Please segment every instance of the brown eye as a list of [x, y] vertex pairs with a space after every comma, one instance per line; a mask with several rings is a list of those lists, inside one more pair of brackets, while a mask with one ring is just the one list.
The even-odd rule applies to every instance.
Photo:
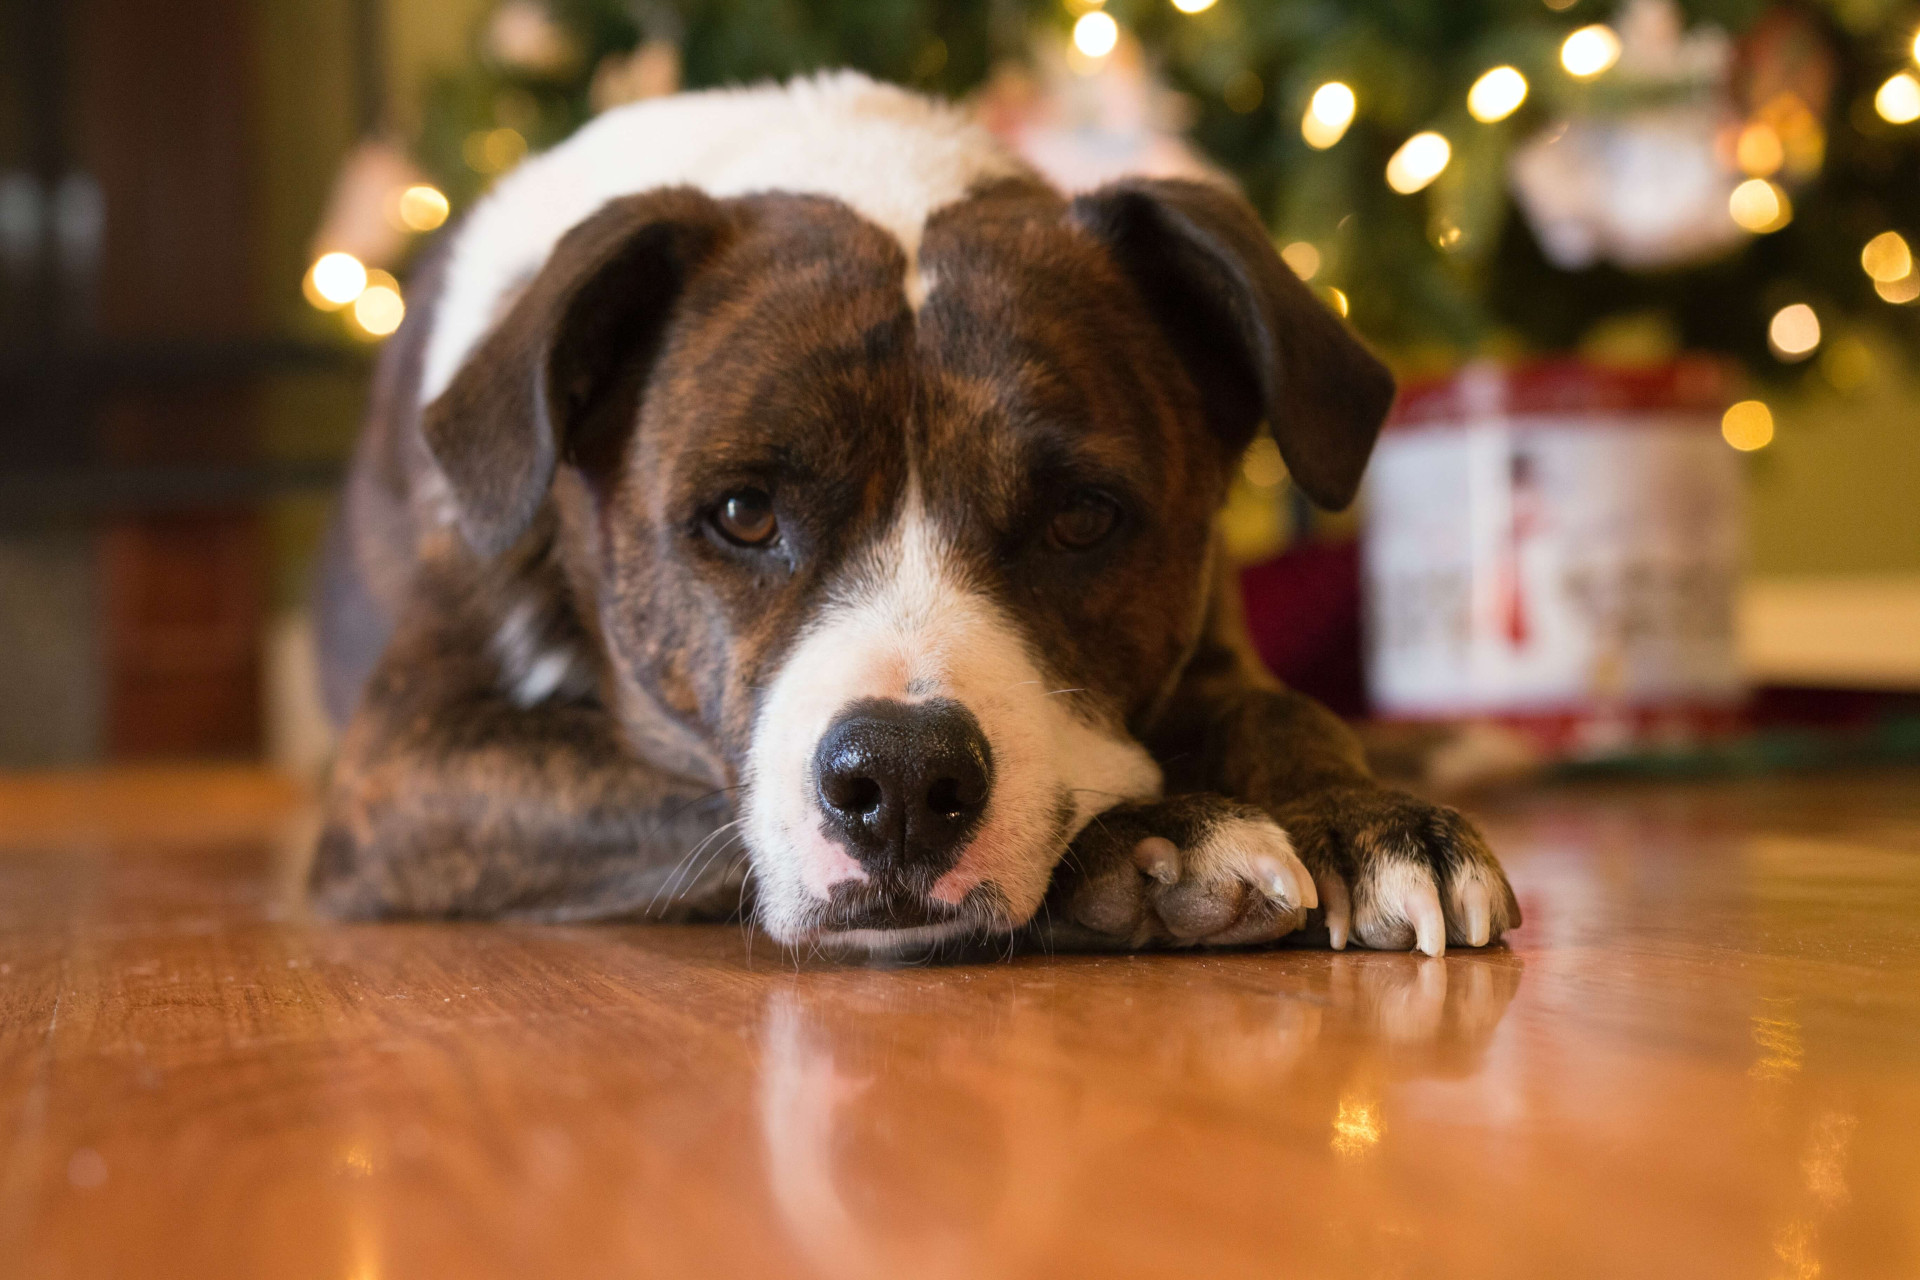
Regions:
[[764, 546], [772, 541], [778, 531], [771, 495], [762, 489], [743, 489], [727, 495], [721, 502], [713, 517], [714, 525], [726, 539], [738, 545], [750, 547]]
[[1077, 495], [1053, 517], [1049, 527], [1049, 535], [1055, 544], [1066, 550], [1086, 550], [1101, 542], [1112, 532], [1119, 519], [1119, 509], [1112, 499], [1098, 492], [1088, 491]]

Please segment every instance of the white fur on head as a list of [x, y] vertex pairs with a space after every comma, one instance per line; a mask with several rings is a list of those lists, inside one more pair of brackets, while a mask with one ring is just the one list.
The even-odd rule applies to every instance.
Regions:
[[917, 258], [922, 229], [930, 213], [963, 197], [976, 182], [1028, 172], [987, 133], [951, 106], [844, 71], [773, 86], [691, 93], [611, 109], [559, 145], [519, 166], [473, 209], [459, 230], [426, 352], [420, 403], [436, 399], [524, 282], [534, 275], [566, 232], [613, 199], [665, 186], [692, 185], [717, 198], [776, 191], [834, 197], [899, 239], [908, 265], [905, 293], [916, 312], [933, 284], [918, 273]]
[[[961, 703], [979, 722], [994, 760], [994, 784], [982, 823], [952, 869], [935, 884], [933, 897], [954, 906], [984, 882], [998, 887], [1017, 925], [1037, 910], [1066, 842], [1098, 813], [1122, 801], [1151, 798], [1161, 789], [1160, 771], [1146, 750], [1120, 729], [1083, 719], [1067, 693], [1050, 689], [1018, 627], [993, 602], [964, 582], [938, 528], [923, 509], [916, 486], [910, 487], [894, 528], [801, 637], [770, 686], [756, 722], [747, 766], [745, 828], [756, 871], [761, 922], [777, 939], [794, 942], [805, 935], [811, 909], [825, 902], [834, 883], [866, 878], [858, 862], [825, 836], [810, 765], [821, 737], [848, 704], [869, 697], [915, 702], [941, 697]], [[864, 930], [837, 940], [873, 949], [934, 940], [927, 926], [909, 931]], [[1071, 804], [1067, 830], [1059, 829], [1063, 799]]]

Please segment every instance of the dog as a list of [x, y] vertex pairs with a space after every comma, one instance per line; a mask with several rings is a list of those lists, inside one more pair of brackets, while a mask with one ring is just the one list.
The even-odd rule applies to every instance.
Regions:
[[1425, 951], [1489, 943], [1522, 920], [1511, 886], [1480, 836], [1458, 813], [1376, 784], [1347, 725], [1267, 675], [1247, 644], [1213, 524], [1241, 455], [1265, 422], [1300, 489], [1328, 509], [1350, 503], [1395, 387], [1389, 372], [1280, 261], [1253, 210], [1224, 184], [1140, 178], [1065, 197], [953, 108], [846, 72], [774, 86], [688, 94], [614, 109], [507, 176], [423, 257], [404, 324], [382, 353], [364, 431], [321, 566], [319, 634], [329, 709], [345, 721], [309, 886], [318, 909], [344, 918], [711, 919], [744, 912], [782, 944], [897, 955], [987, 939], [1130, 948], [1251, 945], [1288, 937]]

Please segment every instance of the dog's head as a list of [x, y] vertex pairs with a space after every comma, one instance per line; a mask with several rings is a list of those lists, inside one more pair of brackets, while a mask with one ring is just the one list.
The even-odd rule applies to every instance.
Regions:
[[1019, 925], [1035, 912], [1069, 839], [1102, 808], [1158, 793], [1160, 771], [1135, 737], [1169, 696], [1200, 634], [1209, 589], [1212, 521], [1239, 455], [1267, 421], [1298, 485], [1327, 507], [1350, 501], [1393, 388], [1387, 372], [1279, 261], [1261, 224], [1240, 198], [1206, 184], [1134, 180], [1068, 201], [1036, 181], [1010, 178], [934, 213], [911, 248], [834, 199], [775, 193], [718, 200], [684, 187], [615, 200], [569, 234], [425, 414], [424, 428], [471, 546], [487, 555], [514, 545], [554, 490], [575, 583], [588, 599], [609, 658], [611, 694], [638, 734], [664, 714], [737, 778], [761, 921], [778, 938], [888, 947]]

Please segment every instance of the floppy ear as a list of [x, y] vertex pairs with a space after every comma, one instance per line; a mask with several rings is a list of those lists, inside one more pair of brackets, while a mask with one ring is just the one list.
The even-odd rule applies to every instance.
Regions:
[[1213, 427], [1232, 448], [1243, 447], [1264, 418], [1295, 481], [1319, 506], [1339, 510], [1350, 503], [1395, 390], [1391, 374], [1279, 258], [1256, 214], [1240, 196], [1211, 184], [1181, 180], [1128, 179], [1073, 199], [1069, 213], [1078, 226], [1104, 241], [1141, 292], [1196, 383]]
[[561, 238], [538, 274], [465, 360], [449, 385], [423, 412], [422, 432], [451, 488], [460, 526], [471, 548], [485, 557], [505, 551], [524, 533], [550, 488], [557, 461], [583, 448], [582, 434], [600, 411], [622, 407], [607, 403], [638, 363], [649, 360], [690, 273], [724, 240], [728, 227], [723, 207], [692, 188], [665, 188], [611, 201]]

